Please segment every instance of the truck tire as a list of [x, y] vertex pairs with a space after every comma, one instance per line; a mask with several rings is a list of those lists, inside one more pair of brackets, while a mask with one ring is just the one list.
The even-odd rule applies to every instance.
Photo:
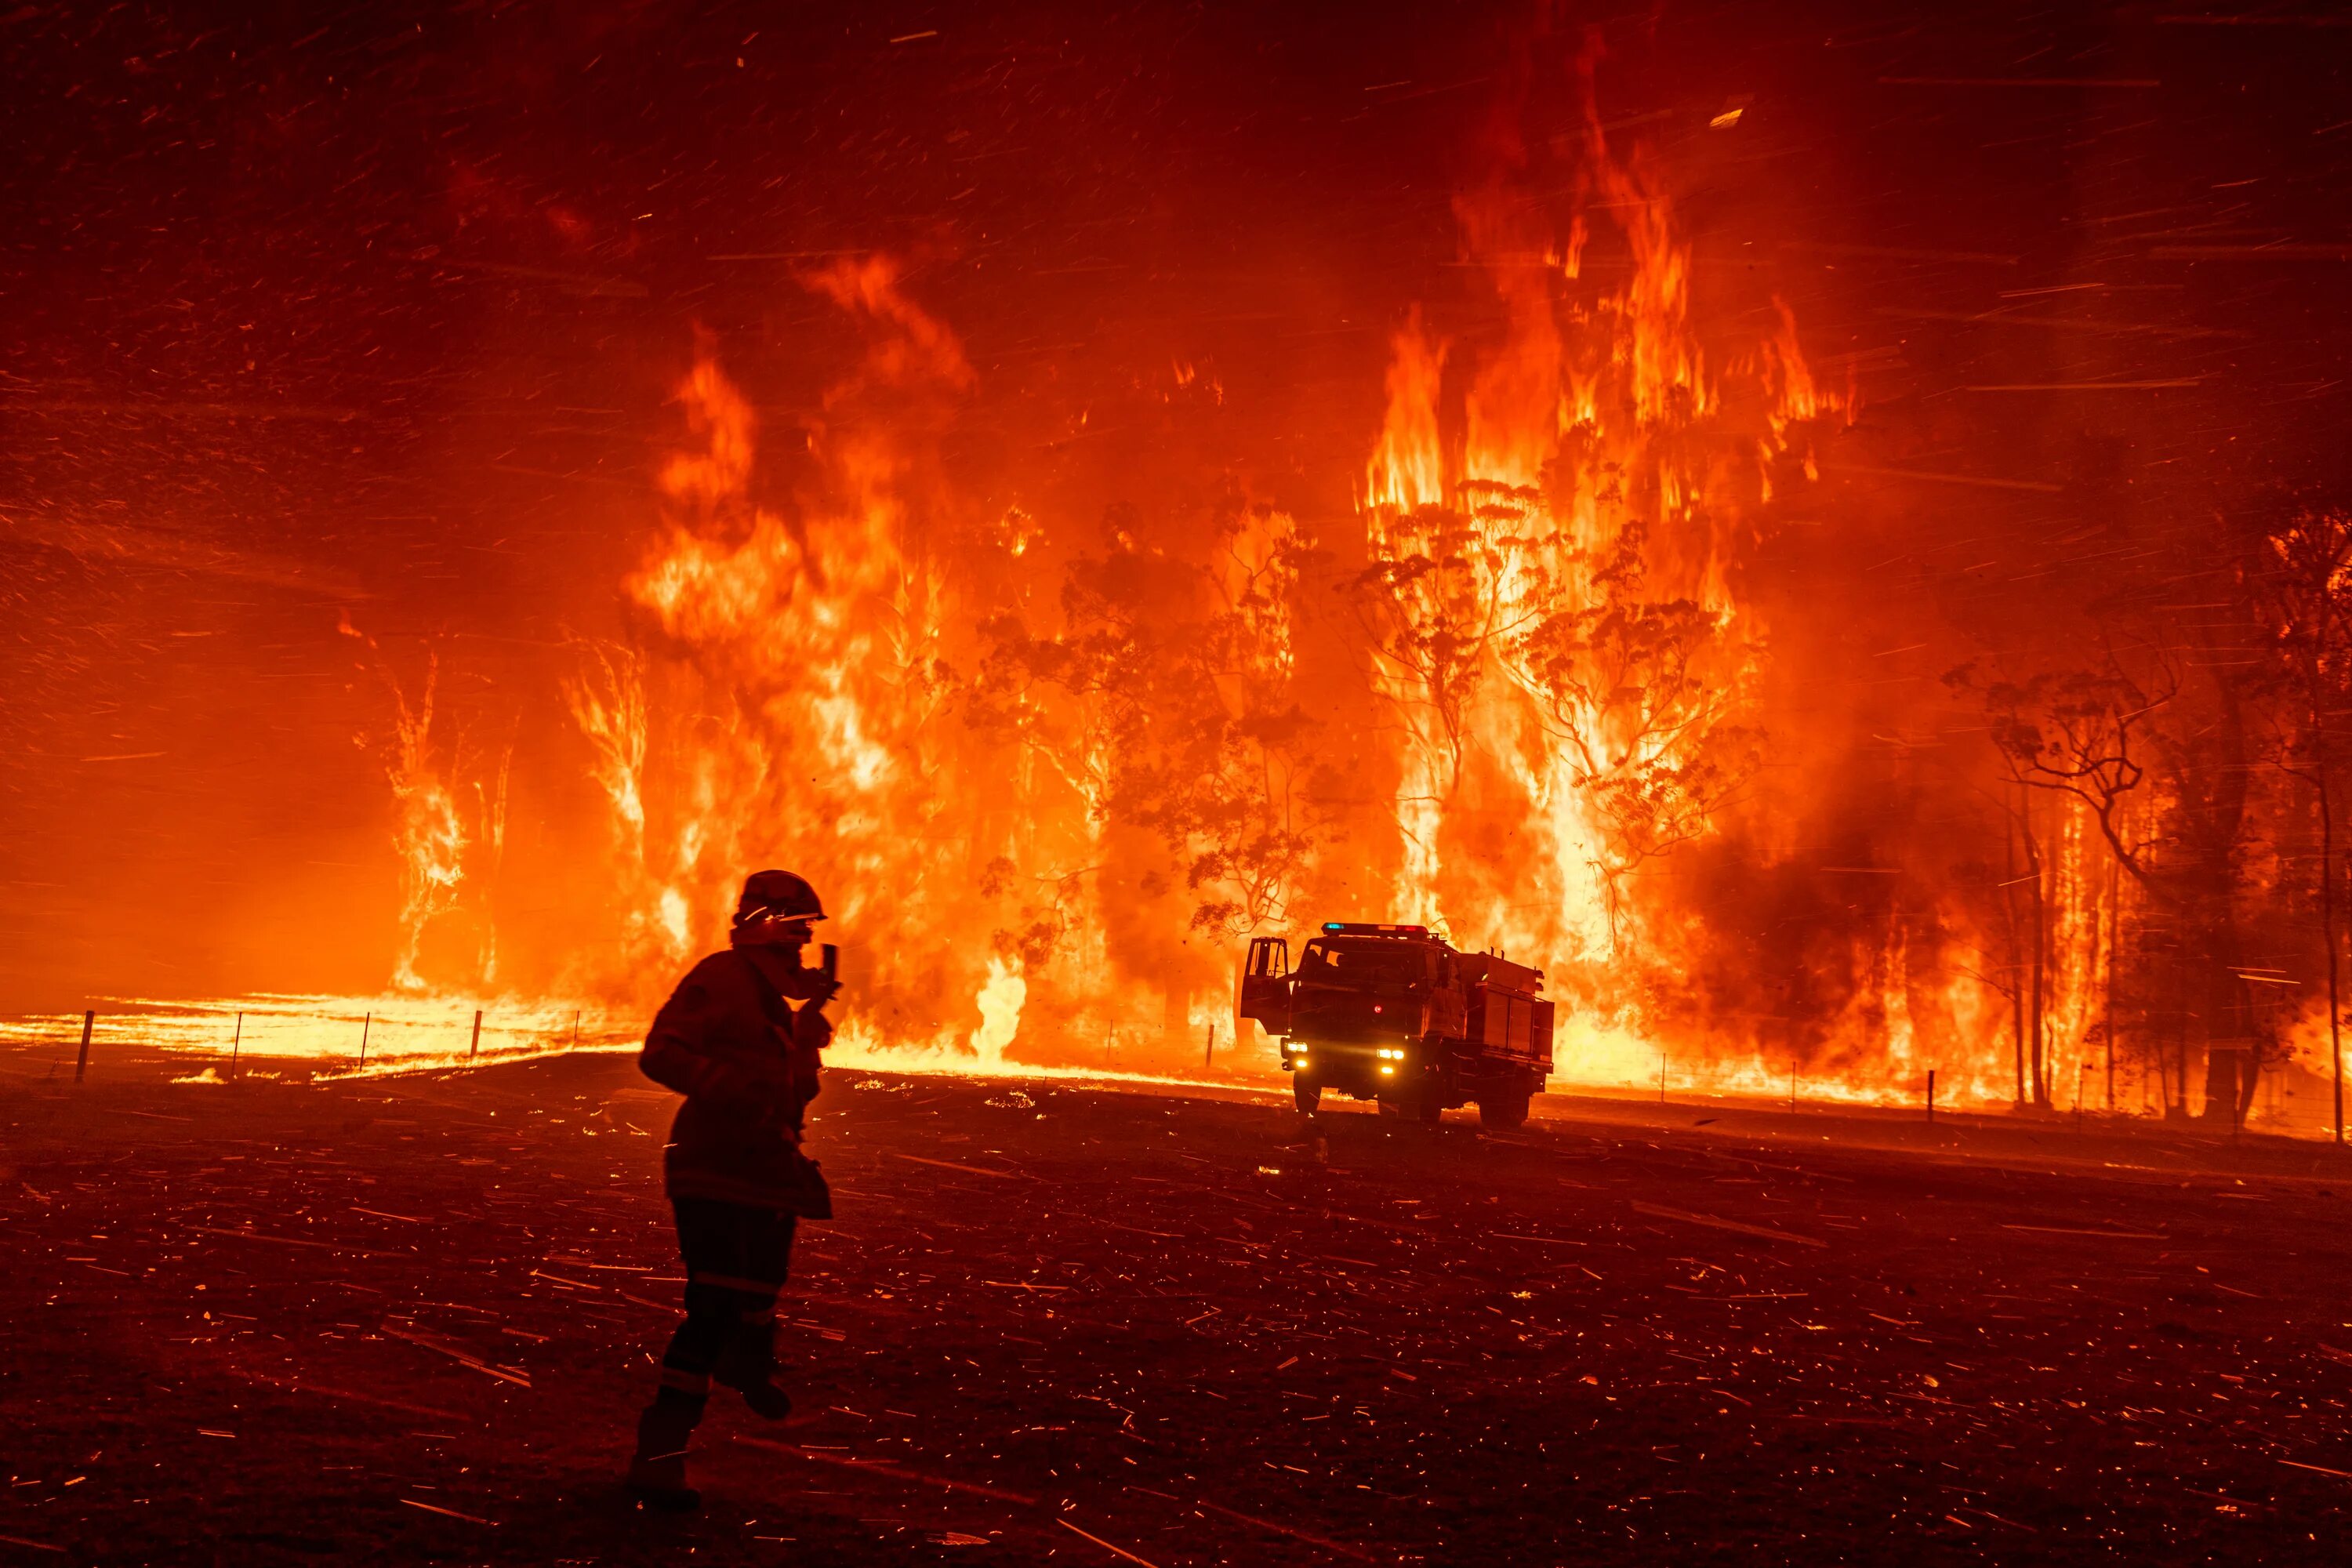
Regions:
[[1478, 1104], [1481, 1124], [1487, 1129], [1507, 1131], [1521, 1129], [1528, 1119], [1530, 1097], [1523, 1090], [1481, 1098]]
[[1413, 1110], [1420, 1121], [1428, 1125], [1435, 1125], [1441, 1123], [1444, 1106], [1434, 1093], [1425, 1092], [1414, 1103]]
[[1303, 1114], [1312, 1115], [1318, 1110], [1322, 1089], [1319, 1082], [1301, 1074], [1295, 1073], [1293, 1078], [1294, 1101], [1298, 1111]]

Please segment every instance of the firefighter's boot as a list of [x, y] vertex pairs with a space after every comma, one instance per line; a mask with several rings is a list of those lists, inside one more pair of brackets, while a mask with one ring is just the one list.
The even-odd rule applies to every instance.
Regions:
[[763, 1314], [747, 1314], [744, 1323], [725, 1348], [712, 1374], [714, 1381], [741, 1394], [750, 1410], [767, 1421], [782, 1421], [791, 1413], [792, 1402], [788, 1394], [774, 1384], [774, 1325], [772, 1309]]
[[642, 1413], [638, 1423], [636, 1447], [626, 1473], [626, 1486], [630, 1492], [649, 1506], [677, 1513], [698, 1510], [701, 1496], [687, 1483], [686, 1458], [692, 1433], [701, 1414], [698, 1402], [690, 1409], [684, 1401], [669, 1399], [667, 1390]]

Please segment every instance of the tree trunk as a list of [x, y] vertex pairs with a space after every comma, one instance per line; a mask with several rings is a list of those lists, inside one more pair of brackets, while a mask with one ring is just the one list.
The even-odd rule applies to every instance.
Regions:
[[2315, 766], [2320, 832], [2320, 864], [2321, 924], [2326, 957], [2326, 987], [2332, 1076], [2334, 1139], [2339, 1146], [2344, 1143], [2344, 1095], [2339, 963], [2335, 921], [2332, 819], [2329, 774], [2325, 750], [2322, 701], [2315, 678], [2312, 698], [2312, 716], [2316, 742]]
[[2025, 1075], [2026, 1037], [2024, 1014], [2024, 990], [2016, 898], [2016, 826], [2013, 818], [2005, 817], [2003, 900], [2009, 940], [2009, 988], [2012, 1007], [2012, 1035], [2015, 1079], [2014, 1108], [2021, 1110], [2026, 1103]]
[[2196, 827], [2200, 847], [2198, 884], [2210, 916], [2208, 958], [2207, 1041], [2226, 1048], [2208, 1051], [2206, 1120], [2235, 1121], [2242, 1104], [2241, 1094], [2252, 1085], [2254, 1045], [2252, 1015], [2242, 977], [2235, 896], [2240, 886], [2236, 852], [2242, 835], [2250, 776], [2242, 709], [2236, 686], [2217, 668], [2209, 671], [2219, 701], [2213, 742], [2206, 759], [2212, 781]]
[[2167, 1103], [2167, 1120], [2187, 1121], [2189, 1118], [2187, 1089], [2189, 1072], [2189, 1025], [2185, 980], [2176, 979], [2173, 1037], [2174, 1057], [2168, 1093], [2174, 1097]]
[[2235, 1123], [2245, 1079], [2249, 1078], [2253, 1044], [2244, 995], [2245, 985], [2236, 971], [2234, 931], [2216, 931], [2208, 948], [2205, 1004], [2207, 1054], [2203, 1121]]
[[2031, 958], [2031, 1066], [2033, 1102], [2038, 1110], [2050, 1110], [2050, 1065], [2046, 1047], [2047, 921], [2042, 858], [2032, 815], [2030, 795], [2021, 794], [2021, 833], [2026, 846], [2032, 896], [2030, 931], [2032, 947]]
[[2107, 865], [2107, 1114], [2115, 1114], [2115, 950], [2124, 939], [2124, 869], [2111, 860]]

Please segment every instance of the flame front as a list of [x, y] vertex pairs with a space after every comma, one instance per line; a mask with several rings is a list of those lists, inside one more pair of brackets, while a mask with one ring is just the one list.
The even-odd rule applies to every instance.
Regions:
[[[1394, 816], [1402, 847], [1391, 900], [1399, 915], [1546, 963], [1579, 1005], [1567, 1068], [1580, 1077], [1626, 1079], [1656, 1056], [1637, 999], [1686, 955], [1641, 892], [1641, 876], [1679, 846], [1706, 837], [1756, 763], [1749, 710], [1763, 632], [1731, 594], [1727, 568], [1809, 423], [1839, 410], [1814, 388], [1784, 306], [1774, 335], [1733, 355], [1729, 388], [1710, 378], [1691, 318], [1690, 250], [1675, 234], [1670, 199], [1636, 168], [1619, 163], [1588, 115], [1582, 185], [1596, 210], [1572, 213], [1565, 247], [1536, 230], [1525, 193], [1506, 179], [1456, 203], [1469, 262], [1482, 269], [1509, 325], [1504, 342], [1472, 362], [1431, 339], [1417, 312], [1396, 335], [1388, 378], [1387, 416], [1366, 477], [1366, 520], [1372, 565], [1360, 581], [1374, 624], [1374, 682], [1404, 738]], [[1625, 282], [1608, 290], [1583, 284], [1594, 221], [1614, 227], [1629, 261]], [[1454, 440], [1441, 416], [1449, 369], [1461, 384]]]
[[[1727, 563], [1811, 425], [1839, 407], [1813, 386], [1785, 307], [1716, 381], [1691, 320], [1691, 257], [1655, 179], [1613, 159], [1594, 121], [1567, 246], [1540, 232], [1507, 177], [1456, 205], [1465, 247], [1507, 313], [1506, 341], [1475, 354], [1438, 340], [1415, 310], [1396, 333], [1360, 514], [1361, 569], [1333, 567], [1335, 537], [1239, 497], [1186, 540], [1107, 521], [1097, 544], [1025, 502], [991, 519], [945, 478], [938, 444], [978, 380], [952, 333], [915, 302], [887, 259], [840, 264], [801, 281], [864, 334], [866, 353], [795, 434], [814, 473], [787, 512], [756, 500], [766, 440], [746, 396], [708, 351], [678, 388], [691, 445], [667, 463], [662, 538], [627, 588], [660, 631], [645, 651], [585, 649], [570, 696], [611, 803], [640, 969], [663, 973], [716, 938], [733, 880], [759, 864], [792, 865], [834, 897], [866, 1039], [993, 1064], [1018, 1045], [1040, 1059], [1176, 1064], [1225, 1012], [1236, 940], [1329, 912], [1413, 920], [1547, 963], [1580, 1017], [1566, 1070], [1617, 1078], [1650, 1058], [1638, 994], [1678, 956], [1640, 889], [1643, 871], [1703, 837], [1754, 763], [1748, 700], [1762, 633], [1729, 591]], [[1344, 736], [1318, 716], [1338, 668], [1390, 717]], [[1629, 270], [1613, 289], [1590, 284], [1596, 219], [1622, 241]], [[1310, 581], [1352, 612], [1302, 634], [1299, 606]], [[1387, 813], [1351, 812], [1337, 796], [1391, 777]], [[654, 668], [670, 682], [657, 712], [644, 686]], [[1322, 638], [1302, 678], [1300, 637]], [[1381, 908], [1301, 908], [1338, 897]], [[1199, 390], [1181, 365], [1171, 395]]]
[[[815, 476], [789, 516], [752, 500], [762, 437], [751, 405], [713, 357], [700, 358], [678, 391], [696, 447], [675, 456], [662, 475], [668, 514], [659, 543], [627, 587], [660, 631], [648, 653], [586, 647], [569, 695], [612, 805], [639, 973], [662, 973], [718, 938], [735, 881], [758, 865], [791, 865], [825, 890], [863, 1029], [921, 1055], [958, 1049], [993, 1066], [1024, 1028], [1064, 1050], [1149, 1061], [1165, 1037], [1191, 1037], [1191, 998], [1222, 990], [1223, 941], [1283, 917], [1310, 854], [1296, 716], [1268, 703], [1290, 682], [1297, 539], [1287, 517], [1239, 509], [1186, 561], [1113, 529], [1099, 556], [1045, 540], [1024, 513], [982, 520], [943, 478], [935, 443], [975, 379], [953, 335], [906, 296], [892, 263], [877, 258], [810, 275], [803, 286], [848, 316], [868, 347], [798, 435]], [[645, 689], [651, 663], [672, 683], [658, 712]]]
[[[836, 1059], [946, 1070], [1261, 1074], [1274, 1063], [1262, 1036], [1231, 1036], [1234, 967], [1244, 939], [1335, 918], [1410, 921], [1543, 967], [1560, 1006], [1559, 1075], [1570, 1081], [1909, 1100], [1932, 1068], [1952, 1099], [2005, 1099], [2002, 1003], [1954, 952], [1999, 945], [1979, 910], [1940, 894], [1798, 952], [1780, 980], [1724, 957], [1743, 926], [1687, 884], [1690, 860], [1734, 843], [1753, 883], [1798, 858], [1788, 820], [1754, 804], [1786, 717], [1768, 710], [1773, 626], [1739, 585], [1763, 542], [1820, 476], [1814, 449], [1854, 405], [1816, 381], [1785, 300], [1711, 299], [1662, 165], [1603, 132], [1586, 51], [1563, 183], [1520, 128], [1539, 96], [1521, 79], [1496, 110], [1485, 177], [1452, 204], [1473, 309], [1433, 298], [1399, 312], [1351, 458], [1350, 505], [1293, 514], [1214, 456], [1171, 493], [1082, 515], [1047, 466], [1012, 459], [984, 486], [956, 458], [972, 426], [1000, 429], [997, 390], [893, 258], [877, 254], [805, 272], [789, 287], [856, 347], [815, 400], [781, 415], [757, 399], [758, 360], [705, 337], [678, 379], [643, 553], [622, 584], [622, 625], [565, 644], [560, 693], [604, 812], [607, 905], [550, 991], [642, 1016], [694, 955], [719, 943], [740, 879], [764, 865], [800, 870], [825, 897], [847, 990]], [[494, 900], [511, 747], [479, 746], [442, 710], [438, 656], [404, 681], [368, 641], [393, 702], [385, 756], [404, 879], [397, 991], [501, 1000]], [[2043, 986], [2054, 1060], [2100, 1028], [2103, 889], [2082, 820], [2056, 817], [2046, 876], [2065, 896]], [[1172, 411], [1222, 408], [1215, 368], [1175, 358], [1139, 394]], [[1105, 430], [1085, 401], [1056, 409], [1055, 447]]]

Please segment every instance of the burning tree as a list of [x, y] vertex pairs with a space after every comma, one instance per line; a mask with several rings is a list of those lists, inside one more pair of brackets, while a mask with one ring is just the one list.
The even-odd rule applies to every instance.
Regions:
[[1645, 863], [1702, 836], [1750, 776], [1760, 760], [1760, 735], [1738, 721], [1744, 701], [1738, 682], [1725, 672], [1737, 668], [1726, 616], [1688, 597], [1643, 598], [1645, 527], [1637, 520], [1626, 522], [1597, 563], [1577, 552], [1569, 563], [1588, 586], [1583, 597], [1551, 609], [1509, 642], [1509, 665], [1545, 714], [1547, 731], [1570, 749], [1576, 785], [1589, 796], [1601, 828], [1593, 862], [1608, 887], [1612, 934], [1624, 907], [1626, 878]]
[[1496, 523], [1525, 524], [1533, 510], [1529, 494], [1506, 485], [1465, 485], [1465, 510], [1429, 504], [1397, 513], [1380, 532], [1378, 557], [1352, 584], [1379, 668], [1375, 683], [1404, 709], [1414, 742], [1442, 758], [1442, 768], [1429, 781], [1440, 807], [1452, 799], [1460, 778], [1472, 705], [1487, 679], [1496, 639], [1509, 630], [1496, 587], [1507, 560], [1531, 542], [1517, 535], [1497, 535]]
[[[626, 770], [642, 754], [660, 761], [641, 794], [654, 917], [674, 959], [714, 931], [745, 868], [788, 862], [823, 886], [837, 915], [853, 930], [874, 910], [917, 911], [903, 940], [867, 951], [871, 970], [855, 976], [877, 1016], [927, 1040], [956, 1031], [962, 1001], [992, 982], [1004, 998], [1013, 977], [982, 973], [987, 956], [958, 940], [971, 920], [971, 887], [1018, 833], [1010, 811], [939, 829], [952, 802], [1004, 795], [992, 759], [971, 755], [947, 715], [955, 687], [945, 672], [954, 609], [941, 544], [960, 513], [939, 474], [935, 437], [974, 375], [953, 335], [904, 295], [894, 264], [878, 258], [812, 271], [802, 283], [864, 337], [866, 353], [803, 421], [807, 474], [792, 507], [769, 506], [755, 491], [760, 422], [754, 406], [705, 350], [678, 389], [693, 444], [662, 468], [663, 530], [627, 586], [664, 702], [643, 716], [654, 733], [643, 745], [626, 732], [639, 720], [627, 695], [592, 679], [573, 704], [583, 723], [611, 723], [617, 732], [596, 746], [628, 842]], [[962, 856], [938, 850], [952, 836]]]
[[[392, 700], [393, 722], [383, 762], [395, 811], [394, 845], [400, 860], [402, 939], [391, 982], [399, 992], [424, 993], [444, 978], [487, 985], [498, 982], [497, 925], [488, 903], [503, 854], [512, 754], [511, 742], [498, 750], [494, 763], [477, 764], [463, 727], [453, 742], [443, 736], [450, 717], [442, 699], [440, 654], [428, 644], [413, 697], [377, 640], [354, 627], [346, 615], [338, 629], [368, 648], [374, 671]], [[452, 948], [436, 933], [466, 911]]]
[[[1997, 753], [2015, 784], [2063, 796], [2095, 826], [2120, 880], [2107, 895], [2108, 951], [2132, 958], [2120, 976], [2111, 955], [2105, 1028], [2111, 1049], [2126, 1030], [2163, 1079], [2168, 1114], [2187, 1115], [2192, 1045], [2204, 1050], [2205, 1116], [2235, 1123], [2250, 1110], [2262, 1070], [2286, 1058], [2289, 1037], [2308, 1014], [2321, 1026], [2340, 1126], [2341, 978], [2335, 785], [2340, 723], [2352, 700], [2352, 514], [2308, 498], [2288, 498], [2228, 512], [2198, 536], [2194, 569], [2131, 575], [2092, 605], [2089, 659], [2032, 676], [1979, 681], [1972, 666], [1948, 678], [1984, 701]], [[2039, 916], [2041, 833], [2023, 826]], [[2040, 934], [2029, 960], [2035, 978], [2032, 1035], [2040, 1060]], [[2131, 930], [2121, 929], [2127, 891], [2137, 897]], [[2162, 548], [2152, 553], [2169, 567], [2192, 563]], [[2324, 994], [2324, 1013], [2294, 998]], [[2195, 584], [2199, 597], [2183, 603], [2182, 584]]]
[[[1486, 177], [1455, 200], [1466, 279], [1478, 287], [1476, 348], [1459, 352], [1414, 309], [1393, 336], [1383, 419], [1362, 488], [1367, 563], [1352, 584], [1374, 692], [1392, 717], [1398, 776], [1391, 813], [1399, 853], [1391, 908], [1465, 940], [1544, 954], [1585, 1016], [1609, 1020], [1611, 1045], [1588, 1044], [1587, 1068], [1607, 1073], [1654, 1062], [1643, 1032], [1698, 1005], [1684, 931], [1639, 877], [1720, 826], [1760, 761], [1761, 738], [1749, 721], [1761, 632], [1735, 594], [1736, 563], [1759, 531], [1776, 486], [1795, 480], [1817, 419], [1844, 406], [1815, 387], [1784, 306], [1757, 300], [1767, 334], [1727, 343], [1702, 339], [1691, 251], [1660, 166], [1641, 148], [1612, 148], [1597, 95], [1598, 42], [1552, 35], [1508, 86], [1486, 129]], [[1567, 91], [1547, 92], [1539, 66], [1558, 60]]]
[[[2250, 1104], [2263, 1046], [2247, 991], [2242, 929], [2252, 796], [2246, 680], [2210, 640], [2188, 644], [2157, 625], [2137, 642], [2109, 642], [2093, 668], [1990, 683], [1982, 688], [1996, 748], [2016, 782], [2077, 800], [2088, 811], [2119, 868], [2145, 895], [2180, 952], [2180, 994], [2171, 1017], [2179, 1113], [2185, 1114], [2186, 1052], [2192, 1022], [2207, 1050], [2207, 1115], [2233, 1120]], [[1956, 685], [1969, 686], [1974, 672], [1962, 669], [1952, 678]]]
[[1728, 616], [1688, 597], [1646, 598], [1648, 525], [1629, 516], [1603, 544], [1586, 549], [1553, 521], [1538, 489], [1472, 480], [1460, 486], [1461, 508], [1423, 507], [1392, 518], [1381, 533], [1382, 555], [1353, 584], [1386, 690], [1404, 711], [1416, 740], [1444, 760], [1432, 803], [1441, 811], [1454, 803], [1478, 698], [1496, 675], [1532, 700], [1548, 745], [1558, 750], [1594, 831], [1584, 849], [1605, 890], [1612, 943], [1624, 909], [1627, 878], [1645, 863], [1702, 836], [1758, 765], [1759, 736], [1736, 721], [1743, 701]]
[[2337, 931], [2336, 821], [2333, 796], [2341, 721], [2352, 706], [2352, 511], [2307, 498], [2265, 509], [2260, 519], [2259, 606], [2277, 660], [2279, 710], [2271, 750], [2275, 765], [2307, 789], [2315, 818], [2315, 852], [2308, 884], [2316, 891], [2326, 984], [2326, 1031], [2336, 1140], [2344, 1142], [2341, 963]]
[[578, 668], [560, 682], [568, 710], [593, 756], [593, 773], [610, 807], [622, 900], [622, 963], [632, 971], [656, 970], [675, 962], [685, 912], [675, 891], [666, 891], [648, 859], [646, 800], [650, 716], [642, 655], [625, 643], [577, 640]]
[[987, 645], [970, 711], [977, 725], [1014, 736], [1040, 764], [1059, 773], [1104, 826], [1141, 830], [1160, 844], [1193, 902], [1189, 922], [1195, 931], [1234, 936], [1280, 922], [1329, 828], [1306, 784], [1318, 764], [1313, 725], [1286, 697], [1288, 597], [1297, 579], [1298, 546], [1287, 519], [1235, 508], [1218, 521], [1216, 561], [1191, 567], [1138, 548], [1132, 532], [1112, 520], [1107, 552], [1070, 563], [1061, 595], [1062, 629], [1033, 637], [1015, 616], [994, 616], [982, 626]]

